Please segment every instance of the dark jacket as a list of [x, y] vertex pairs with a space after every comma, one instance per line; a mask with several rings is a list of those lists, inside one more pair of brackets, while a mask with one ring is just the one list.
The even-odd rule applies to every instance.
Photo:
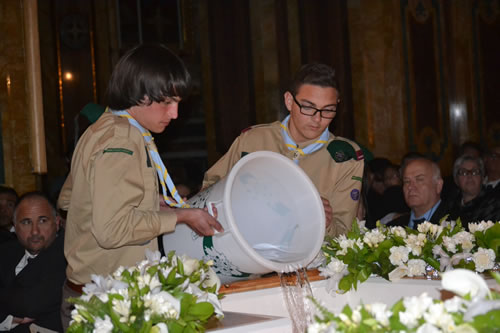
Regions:
[[[61, 231], [50, 247], [43, 251], [35, 258], [30, 260], [27, 266], [16, 276], [14, 270], [25, 253], [24, 247], [16, 240], [0, 245], [0, 323], [10, 314], [17, 317], [27, 317], [35, 319], [34, 324], [56, 331], [62, 332], [60, 316], [60, 310], [62, 294], [62, 287], [65, 280], [66, 261], [63, 253], [64, 238]], [[16, 326], [13, 331], [20, 332], [29, 332], [28, 324]]]
[[490, 190], [482, 189], [478, 196], [472, 200], [462, 205], [462, 193], [458, 194], [450, 203], [450, 219], [454, 220], [460, 219], [465, 228], [469, 222], [487, 221], [487, 220], [496, 221], [500, 221], [500, 187]]
[[[439, 224], [439, 222], [442, 218], [448, 214], [449, 210], [448, 206], [445, 201], [441, 201], [441, 202], [431, 217], [430, 222], [434, 224]], [[406, 213], [400, 216], [394, 220], [386, 224], [388, 226], [398, 226], [407, 227], [409, 223], [411, 214], [411, 212]], [[412, 228], [416, 229], [418, 224], [415, 224]]]

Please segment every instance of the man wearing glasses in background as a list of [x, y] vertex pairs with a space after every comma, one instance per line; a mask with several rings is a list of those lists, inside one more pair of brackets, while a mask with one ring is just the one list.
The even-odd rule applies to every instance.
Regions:
[[236, 162], [245, 155], [252, 152], [265, 150], [279, 153], [292, 160], [305, 171], [315, 185], [322, 199], [326, 215], [327, 235], [334, 236], [348, 232], [356, 215], [360, 197], [361, 183], [364, 168], [363, 153], [359, 145], [352, 141], [336, 136], [329, 132], [328, 127], [336, 115], [340, 98], [334, 70], [325, 64], [307, 64], [302, 67], [296, 75], [289, 90], [284, 93], [284, 103], [290, 114], [281, 122], [277, 121], [269, 124], [257, 125], [243, 131], [239, 137], [235, 140], [227, 153], [206, 172], [203, 183], [203, 188], [210, 186], [228, 174]]

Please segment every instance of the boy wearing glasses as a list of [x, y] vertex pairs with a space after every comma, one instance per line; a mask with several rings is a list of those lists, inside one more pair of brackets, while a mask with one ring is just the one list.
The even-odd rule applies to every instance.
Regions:
[[236, 162], [243, 156], [252, 152], [265, 150], [279, 153], [291, 159], [305, 171], [315, 185], [323, 201], [328, 235], [333, 236], [344, 234], [350, 229], [358, 208], [364, 164], [362, 150], [355, 142], [336, 136], [329, 132], [328, 127], [336, 115], [339, 101], [339, 92], [334, 70], [329, 66], [322, 64], [307, 64], [302, 67], [296, 75], [289, 90], [284, 94], [284, 102], [289, 114], [282, 122], [277, 121], [269, 124], [257, 125], [246, 130], [235, 140], [227, 153], [206, 172], [203, 183], [203, 188], [210, 186], [228, 174]]

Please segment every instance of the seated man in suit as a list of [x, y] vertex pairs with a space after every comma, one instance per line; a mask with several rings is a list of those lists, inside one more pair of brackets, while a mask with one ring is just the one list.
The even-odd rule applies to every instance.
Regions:
[[420, 157], [410, 160], [402, 166], [403, 184], [403, 191], [406, 203], [412, 212], [403, 215], [386, 225], [393, 226], [406, 226], [416, 229], [418, 224], [427, 221], [437, 224], [440, 220], [447, 212], [447, 208], [441, 201], [440, 196], [443, 185], [443, 181], [439, 167], [436, 163], [426, 158]]
[[14, 189], [10, 187], [0, 186], [0, 244], [12, 239], [16, 238], [13, 228], [13, 223], [12, 219], [15, 205], [18, 199], [18, 194]]
[[59, 226], [59, 219], [55, 209], [44, 195], [38, 192], [30, 192], [21, 197], [14, 211], [14, 225], [18, 239], [0, 245], [0, 330], [18, 332], [30, 332], [30, 325], [34, 325], [62, 333], [62, 327], [60, 318], [61, 292], [65, 277], [66, 262], [63, 250], [63, 234], [58, 234]]

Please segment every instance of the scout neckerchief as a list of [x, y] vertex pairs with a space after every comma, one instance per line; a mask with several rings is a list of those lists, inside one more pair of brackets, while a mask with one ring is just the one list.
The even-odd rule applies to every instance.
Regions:
[[[169, 206], [176, 207], [188, 208], [189, 206], [182, 199], [178, 193], [176, 188], [155, 146], [153, 145], [148, 145], [148, 150], [154, 163], [162, 187], [163, 193], [163, 197], [165, 201]], [[135, 127], [141, 132], [144, 139], [147, 144], [154, 139], [151, 134], [147, 129], [145, 129], [126, 111], [121, 111], [111, 110], [112, 113], [121, 117], [127, 118], [130, 124]], [[169, 201], [167, 194], [166, 185], [168, 189], [176, 202]]]
[[281, 133], [286, 145], [289, 150], [294, 151], [293, 161], [297, 164], [300, 163], [298, 159], [300, 155], [304, 156], [304, 155], [312, 153], [320, 149], [328, 142], [329, 137], [329, 133], [328, 126], [325, 130], [321, 135], [318, 140], [315, 141], [309, 145], [303, 148], [299, 148], [298, 146], [289, 134], [288, 129], [288, 123], [290, 118], [289, 114], [283, 121], [280, 125], [281, 127]]

